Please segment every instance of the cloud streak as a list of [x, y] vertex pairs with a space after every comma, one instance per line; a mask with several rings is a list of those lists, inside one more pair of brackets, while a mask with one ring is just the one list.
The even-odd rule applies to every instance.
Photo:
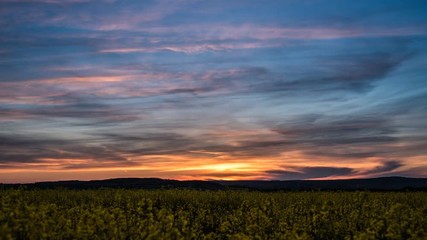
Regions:
[[303, 168], [294, 169], [298, 171], [275, 170], [272, 170], [265, 172], [270, 175], [275, 179], [282, 180], [290, 180], [309, 179], [313, 179], [329, 177], [337, 177], [349, 175], [355, 171], [350, 168], [323, 167], [305, 167]]

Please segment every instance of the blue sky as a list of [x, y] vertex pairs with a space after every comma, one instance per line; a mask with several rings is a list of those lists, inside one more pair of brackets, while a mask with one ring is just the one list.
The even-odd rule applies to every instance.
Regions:
[[2, 0], [0, 7], [0, 182], [26, 182], [67, 179], [94, 179], [120, 177], [155, 177], [185, 179], [320, 179], [392, 176], [427, 177], [427, 13], [427, 4], [423, 1], [320, 1], [312, 0], [254, 1], [155, 0], [151, 1], [77, 0]]

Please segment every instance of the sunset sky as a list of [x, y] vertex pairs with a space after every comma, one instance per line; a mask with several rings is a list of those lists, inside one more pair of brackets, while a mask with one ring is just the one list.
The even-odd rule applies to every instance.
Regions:
[[146, 0], [142, 1], [88, 0], [0, 0], [0, 183], [77, 179], [81, 180], [126, 177], [155, 177], [173, 179], [280, 179], [336, 179], [388, 176], [427, 177], [427, 4], [425, 0], [357, 0]]

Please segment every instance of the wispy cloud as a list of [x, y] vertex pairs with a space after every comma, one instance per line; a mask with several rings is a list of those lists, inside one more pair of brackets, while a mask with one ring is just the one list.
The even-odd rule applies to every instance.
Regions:
[[372, 28], [368, 27], [362, 28], [356, 28], [352, 27], [348, 28], [318, 27], [300, 27], [296, 28], [275, 26], [263, 26], [251, 24], [237, 25], [187, 25], [170, 27], [156, 27], [139, 30], [150, 33], [161, 34], [174, 34], [192, 36], [198, 39], [213, 40], [211, 39], [229, 40], [255, 39], [260, 40], [287, 39], [327, 40], [344, 38], [377, 37], [408, 36], [419, 35], [425, 35], [427, 32], [426, 26], [398, 28]]
[[222, 51], [226, 50], [247, 49], [252, 49], [270, 47], [276, 46], [272, 44], [250, 43], [234, 43], [224, 44], [218, 43], [220, 44], [197, 44], [189, 45], [163, 46], [147, 48], [127, 48], [107, 49], [98, 51], [101, 53], [136, 53], [140, 52], [145, 53], [152, 53], [160, 51], [167, 51], [184, 53], [188, 54], [192, 54], [205, 52], [210, 51]]
[[403, 166], [403, 164], [401, 161], [395, 160], [388, 160], [390, 161], [383, 162], [382, 165], [375, 167], [363, 173], [364, 174], [383, 174], [397, 169]]
[[270, 170], [265, 173], [269, 174], [273, 179], [286, 180], [310, 179], [330, 177], [340, 177], [350, 175], [355, 171], [350, 168], [325, 167], [303, 167], [301, 168], [293, 169], [293, 171], [281, 170]]

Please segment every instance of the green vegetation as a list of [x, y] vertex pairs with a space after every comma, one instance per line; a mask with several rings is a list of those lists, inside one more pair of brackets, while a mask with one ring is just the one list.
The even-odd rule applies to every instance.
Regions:
[[0, 190], [0, 239], [364, 239], [427, 239], [427, 192], [389, 192], [385, 193], [363, 192], [277, 192], [273, 193], [234, 191], [159, 190], [123, 190], [104, 189], [100, 190]]

